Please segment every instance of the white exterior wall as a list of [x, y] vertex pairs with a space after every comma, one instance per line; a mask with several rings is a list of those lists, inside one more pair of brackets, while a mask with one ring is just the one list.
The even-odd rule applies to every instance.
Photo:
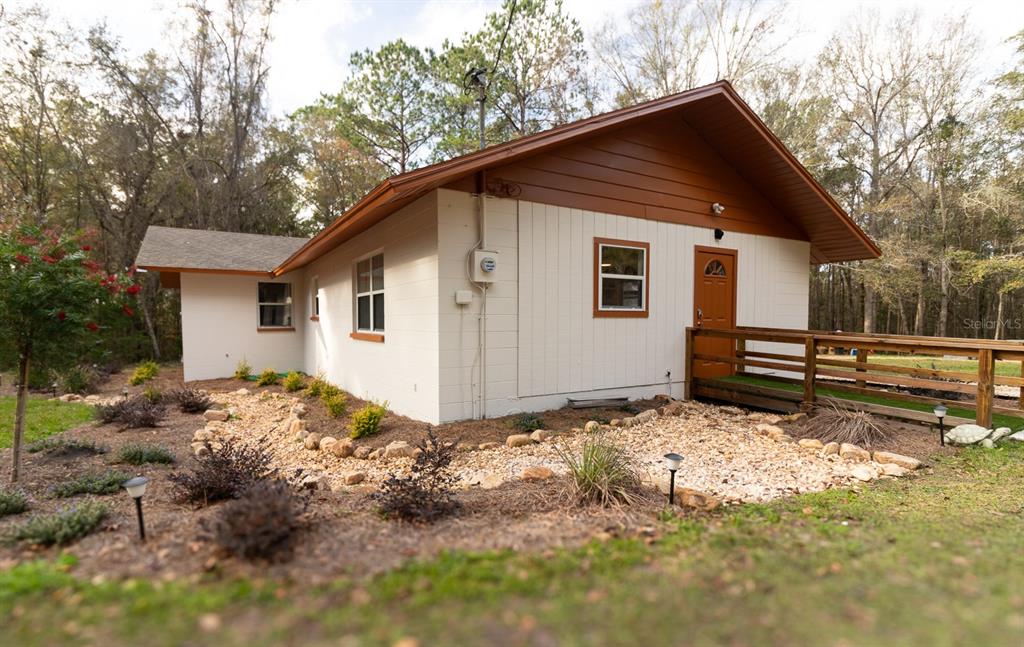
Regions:
[[[562, 407], [568, 397], [630, 396], [643, 397], [666, 391], [682, 396], [684, 331], [692, 322], [694, 247], [700, 245], [738, 250], [737, 325], [807, 328], [809, 289], [809, 246], [807, 242], [729, 232], [717, 243], [710, 229], [512, 200], [488, 199], [488, 237], [499, 258], [499, 274], [488, 295], [487, 416]], [[473, 417], [479, 388], [478, 334], [479, 292], [471, 306], [454, 306], [454, 291], [472, 288], [465, 275], [467, 250], [477, 241], [475, 197], [443, 189], [439, 193], [439, 229], [441, 337], [441, 420]], [[593, 241], [595, 236], [651, 243], [650, 312], [649, 318], [593, 318]], [[751, 345], [766, 351], [772, 344]], [[779, 352], [792, 352], [792, 348], [781, 346]]]
[[[303, 323], [308, 316], [303, 295], [306, 291], [301, 272], [294, 272], [275, 279], [246, 275], [232, 275], [183, 272], [181, 276], [181, 305], [184, 377], [186, 381], [227, 377], [233, 375], [239, 361], [245, 359], [257, 373], [268, 367], [283, 372], [302, 369]], [[258, 303], [257, 286], [259, 282], [292, 283], [294, 330], [258, 331]]]
[[[432, 193], [405, 207], [370, 229], [339, 246], [305, 268], [306, 281], [310, 286], [317, 277], [320, 291], [320, 321], [305, 320], [305, 371], [310, 374], [323, 373], [329, 381], [361, 398], [389, 402], [389, 408], [400, 414], [433, 423], [439, 422], [438, 395], [438, 237], [436, 193]], [[384, 343], [351, 339], [350, 334], [354, 329], [354, 266], [357, 261], [375, 253], [384, 254], [385, 324]]]

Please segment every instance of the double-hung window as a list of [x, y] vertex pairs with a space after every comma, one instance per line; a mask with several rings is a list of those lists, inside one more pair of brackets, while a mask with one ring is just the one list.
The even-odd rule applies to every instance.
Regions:
[[378, 254], [360, 261], [356, 264], [356, 291], [355, 296], [356, 332], [382, 334], [385, 330], [384, 269], [383, 254]]
[[596, 238], [594, 242], [595, 265], [594, 310], [594, 317], [647, 317], [649, 310], [649, 290], [650, 248], [648, 243]]
[[320, 301], [318, 277], [313, 277], [311, 289], [311, 302], [310, 307], [312, 320], [319, 320], [320, 310]]
[[292, 286], [288, 283], [280, 283], [258, 282], [258, 324], [260, 329], [286, 329], [293, 327], [292, 314]]

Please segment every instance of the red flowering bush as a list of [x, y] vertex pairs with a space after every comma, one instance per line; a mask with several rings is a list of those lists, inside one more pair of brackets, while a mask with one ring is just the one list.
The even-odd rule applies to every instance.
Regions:
[[[54, 229], [43, 229], [29, 224], [0, 229], [0, 363], [18, 365], [19, 399], [27, 397], [29, 366], [55, 368], [78, 362], [78, 356], [95, 338], [106, 311], [120, 312], [119, 316], [131, 316], [135, 313], [131, 304], [137, 291], [132, 271], [122, 274], [106, 274], [100, 265], [87, 256], [90, 246], [82, 242], [80, 234], [67, 234]], [[24, 420], [15, 420], [13, 480], [17, 480]]]

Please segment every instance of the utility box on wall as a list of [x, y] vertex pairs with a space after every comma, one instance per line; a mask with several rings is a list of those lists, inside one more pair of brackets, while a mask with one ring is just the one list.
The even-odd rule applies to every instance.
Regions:
[[497, 252], [484, 250], [477, 250], [473, 251], [472, 278], [473, 281], [479, 283], [489, 283], [495, 281], [498, 267], [498, 256]]

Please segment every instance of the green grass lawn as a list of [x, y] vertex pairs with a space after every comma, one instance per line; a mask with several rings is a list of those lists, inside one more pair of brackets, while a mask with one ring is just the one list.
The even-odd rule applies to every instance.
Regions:
[[[881, 391], [878, 396], [846, 392], [816, 385], [815, 390], [816, 395], [901, 408], [928, 413], [932, 412], [933, 406], [929, 404], [909, 402], [885, 397]], [[782, 382], [750, 375], [735, 375], [721, 379], [793, 392], [803, 392], [803, 385]], [[994, 427], [1006, 426], [1016, 431], [1024, 427], [1024, 410], [1021, 416], [1017, 416], [993, 413], [992, 422]], [[947, 402], [949, 416], [966, 418], [974, 421], [976, 413], [974, 407], [964, 406], [957, 406]]]
[[876, 483], [858, 490], [834, 490], [764, 505], [746, 505], [703, 519], [669, 518], [665, 534], [649, 545], [641, 539], [615, 539], [543, 555], [509, 553], [451, 554], [402, 568], [365, 582], [340, 581], [328, 587], [260, 581], [87, 582], [68, 572], [74, 560], [29, 563], [0, 573], [0, 633], [16, 644], [268, 645], [272, 644], [389, 645], [410, 636], [423, 645], [915, 645], [1024, 645], [1024, 552], [1019, 549], [1024, 526], [1024, 445], [994, 449], [966, 449], [937, 463], [932, 474]]
[[[869, 363], [874, 363], [908, 367], [973, 373], [977, 374], [977, 360], [965, 359], [950, 359], [918, 356], [914, 357], [890, 355], [883, 355], [871, 354], [868, 359]], [[998, 376], [1021, 377], [1021, 362], [1001, 360], [995, 362], [995, 371]], [[853, 360], [855, 358], [842, 356], [843, 359]], [[838, 356], [829, 356], [838, 358]]]
[[[26, 417], [25, 444], [27, 444], [80, 425], [92, 419], [92, 407], [81, 403], [67, 403], [40, 398], [30, 398], [26, 405]], [[0, 396], [0, 449], [10, 447], [12, 443], [16, 402], [15, 396]]]

